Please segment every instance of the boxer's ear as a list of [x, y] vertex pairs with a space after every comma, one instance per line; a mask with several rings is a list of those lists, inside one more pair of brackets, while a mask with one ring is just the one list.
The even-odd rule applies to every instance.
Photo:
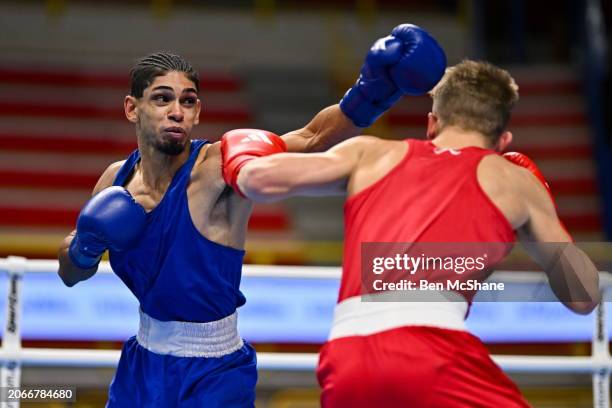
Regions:
[[126, 117], [129, 121], [133, 123], [137, 123], [138, 119], [137, 107], [137, 103], [136, 98], [128, 94], [124, 99], [124, 112]]
[[506, 131], [502, 133], [502, 134], [498, 140], [498, 141], [494, 149], [495, 151], [500, 152], [504, 152], [511, 143], [513, 139], [513, 135], [510, 131]]
[[196, 112], [194, 121], [194, 125], [195, 125], [199, 124], [199, 120], [201, 109], [201, 101], [198, 97], [196, 104]]
[[429, 111], [428, 116], [428, 120], [427, 127], [426, 136], [428, 140], [433, 140], [438, 134], [440, 130], [440, 125], [438, 117], [433, 113]]

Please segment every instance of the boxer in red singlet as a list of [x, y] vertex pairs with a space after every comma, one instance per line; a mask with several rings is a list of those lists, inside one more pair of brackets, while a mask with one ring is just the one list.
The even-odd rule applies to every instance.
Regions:
[[[600, 300], [597, 270], [585, 254], [577, 248], [559, 220], [548, 186], [533, 162], [523, 155], [515, 153], [500, 155], [513, 139], [506, 127], [512, 108], [518, 99], [518, 88], [508, 73], [487, 63], [464, 61], [449, 70], [432, 92], [433, 108], [428, 118], [427, 141], [416, 140], [390, 141], [368, 136], [355, 137], [321, 154], [279, 154], [251, 161], [240, 171], [237, 184], [243, 194], [256, 201], [271, 201], [294, 195], [326, 194], [346, 191], [348, 196], [345, 206], [345, 248], [341, 286], [330, 337], [321, 352], [317, 375], [322, 387], [322, 407], [476, 407], [507, 408], [528, 406], [518, 389], [492, 360], [480, 340], [466, 331], [464, 321], [472, 297], [461, 293], [460, 301], [422, 303], [408, 302], [362, 302], [361, 244], [367, 242], [513, 243], [516, 237], [529, 244], [530, 253], [548, 274], [552, 290], [566, 306], [577, 313], [590, 313]], [[546, 243], [565, 243], [553, 251]]]

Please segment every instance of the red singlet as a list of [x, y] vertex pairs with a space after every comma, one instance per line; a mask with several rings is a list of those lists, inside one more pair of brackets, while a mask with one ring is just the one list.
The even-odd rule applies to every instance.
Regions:
[[[513, 243], [515, 238], [512, 226], [482, 190], [477, 179], [477, 167], [482, 158], [496, 152], [476, 147], [469, 147], [458, 150], [438, 148], [430, 142], [408, 139], [409, 148], [405, 157], [380, 180], [349, 198], [345, 205], [345, 242], [342, 278], [334, 326], [344, 326], [332, 335], [321, 351], [317, 375], [322, 388], [321, 403], [323, 407], [458, 407], [528, 407], [518, 389], [490, 358], [487, 351], [478, 338], [461, 329], [453, 329], [453, 319], [463, 320], [464, 309], [458, 314], [444, 304], [439, 313], [433, 304], [426, 324], [420, 324], [418, 309], [413, 323], [405, 324], [406, 312], [401, 305], [395, 310], [381, 310], [379, 305], [363, 305], [358, 298], [361, 294], [361, 244], [368, 242], [390, 242]], [[385, 320], [393, 322], [380, 332], [375, 328], [385, 324]], [[471, 295], [463, 295], [471, 302]], [[440, 315], [440, 325], [435, 323]]]

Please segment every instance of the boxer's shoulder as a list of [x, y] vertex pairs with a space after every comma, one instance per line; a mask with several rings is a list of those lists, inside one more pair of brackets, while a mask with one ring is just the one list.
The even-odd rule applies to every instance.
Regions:
[[409, 146], [405, 141], [389, 140], [382, 139], [370, 136], [359, 136], [360, 140], [354, 141], [359, 144], [360, 154], [356, 167], [352, 173], [348, 186], [348, 191], [349, 195], [353, 195], [371, 186], [386, 176], [394, 168], [398, 165], [407, 154]]
[[409, 144], [404, 140], [393, 140], [383, 139], [376, 137], [372, 137], [368, 142], [371, 149], [378, 149], [379, 152], [400, 151], [407, 151]]
[[507, 160], [496, 154], [491, 154], [482, 158], [477, 167], [477, 178], [479, 183], [485, 192], [490, 193], [497, 193], [515, 188], [517, 175], [514, 168]]
[[220, 142], [216, 142], [204, 146], [200, 151], [192, 169], [191, 182], [197, 184], [202, 183], [214, 188], [222, 189], [226, 186], [222, 176], [222, 166], [221, 168], [222, 159], [220, 146]]
[[397, 144], [401, 144], [401, 142], [383, 139], [379, 137], [368, 135], [359, 135], [361, 136], [356, 136], [345, 141], [333, 148], [334, 149], [345, 151], [351, 151], [360, 155], [371, 155], [375, 156], [392, 148]]
[[354, 138], [360, 153], [360, 166], [371, 164], [389, 163], [398, 162], [404, 157], [408, 150], [409, 146], [404, 140], [388, 140], [373, 136], [364, 135]]
[[226, 210], [232, 208], [232, 205], [226, 205], [229, 199], [230, 202], [236, 201], [240, 202], [247, 201], [239, 198], [234, 192], [225, 182], [222, 175], [222, 159], [220, 146], [220, 142], [216, 142], [205, 146], [200, 151], [192, 170], [190, 184], [188, 190], [190, 205], [198, 201], [200, 208], [208, 208], [211, 212], [215, 207], [220, 206]]
[[525, 182], [527, 176], [522, 170], [527, 170], [514, 165], [507, 160], [500, 156], [492, 154], [484, 157], [479, 164], [477, 170], [477, 177], [478, 183], [484, 193], [489, 199], [501, 212], [512, 226], [516, 228], [524, 223], [527, 206], [526, 202], [528, 195], [526, 189], [528, 188]]
[[496, 154], [491, 154], [483, 158], [479, 164], [477, 173], [479, 181], [483, 187], [487, 187], [498, 190], [500, 189], [509, 190], [515, 193], [527, 189], [532, 183], [530, 172], [526, 169], [515, 165], [501, 156]]
[[246, 228], [252, 205], [250, 201], [243, 199], [227, 186], [222, 176], [220, 141], [204, 146], [201, 150], [192, 170], [190, 183], [187, 191], [188, 195], [188, 204], [192, 220], [197, 230], [207, 239], [222, 245], [238, 248], [243, 248]]
[[114, 180], [117, 174], [123, 165], [127, 160], [122, 160], [113, 163], [108, 166], [104, 171], [100, 177], [95, 187], [94, 186], [93, 195], [104, 189], [113, 185]]
[[215, 142], [204, 145], [200, 150], [197, 157], [194, 167], [205, 165], [210, 165], [214, 162], [221, 163], [221, 148], [220, 150], [221, 142]]

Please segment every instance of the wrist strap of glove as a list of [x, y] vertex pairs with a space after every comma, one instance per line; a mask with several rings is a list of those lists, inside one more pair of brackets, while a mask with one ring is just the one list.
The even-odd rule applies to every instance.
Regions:
[[368, 127], [374, 123], [378, 117], [384, 113], [387, 109], [387, 107], [379, 107], [368, 101], [360, 91], [356, 85], [348, 90], [340, 102], [339, 106], [342, 111], [356, 126], [364, 128]]
[[70, 259], [73, 264], [79, 268], [84, 269], [90, 269], [96, 266], [100, 262], [102, 255], [94, 256], [85, 254], [81, 249], [81, 243], [79, 239], [77, 233], [73, 238], [69, 247], [68, 254]]

